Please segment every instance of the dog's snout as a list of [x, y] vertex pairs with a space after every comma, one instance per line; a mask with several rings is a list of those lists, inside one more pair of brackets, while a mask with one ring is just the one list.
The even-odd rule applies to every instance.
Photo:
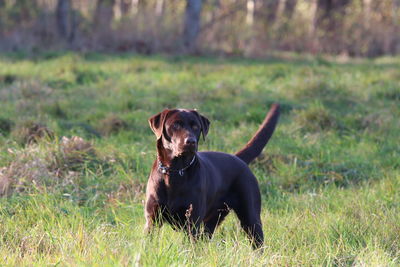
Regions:
[[187, 137], [186, 139], [185, 137], [185, 141], [184, 139], [186, 145], [195, 145], [196, 143], [196, 139], [193, 137]]

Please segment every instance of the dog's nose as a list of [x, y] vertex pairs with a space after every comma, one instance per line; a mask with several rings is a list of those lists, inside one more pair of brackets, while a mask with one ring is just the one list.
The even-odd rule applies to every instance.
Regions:
[[185, 137], [185, 141], [184, 139], [186, 145], [195, 145], [196, 143], [196, 139], [192, 137], [187, 137], [186, 139]]

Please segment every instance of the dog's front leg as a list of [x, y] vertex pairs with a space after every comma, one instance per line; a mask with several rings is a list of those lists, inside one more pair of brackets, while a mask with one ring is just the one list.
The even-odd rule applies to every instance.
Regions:
[[186, 231], [191, 240], [195, 241], [196, 240], [200, 237], [200, 227], [204, 217], [204, 215], [202, 215], [202, 211], [198, 209], [195, 208], [200, 206], [201, 205], [196, 205], [190, 204], [185, 214], [186, 219], [185, 228]]
[[156, 223], [160, 226], [161, 226], [162, 222], [162, 218], [160, 210], [160, 206], [159, 204], [154, 197], [155, 196], [150, 195], [146, 200], [145, 209], [145, 217], [146, 221], [145, 228], [145, 233], [149, 234], [150, 233], [151, 233]]

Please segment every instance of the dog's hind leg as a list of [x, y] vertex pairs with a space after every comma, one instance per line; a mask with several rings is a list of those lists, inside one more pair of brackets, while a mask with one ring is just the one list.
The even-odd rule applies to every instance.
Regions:
[[251, 174], [246, 175], [235, 184], [234, 191], [236, 192], [238, 201], [236, 201], [232, 207], [240, 221], [241, 226], [246, 233], [250, 239], [254, 248], [258, 248], [262, 246], [264, 239], [261, 220], [260, 216], [261, 210], [261, 196], [258, 187], [257, 182], [255, 176]]
[[254, 212], [247, 210], [249, 209], [244, 207], [240, 207], [234, 210], [240, 220], [241, 226], [251, 241], [253, 247], [256, 248], [260, 248], [263, 244], [264, 239], [261, 220], [259, 215], [254, 213]]

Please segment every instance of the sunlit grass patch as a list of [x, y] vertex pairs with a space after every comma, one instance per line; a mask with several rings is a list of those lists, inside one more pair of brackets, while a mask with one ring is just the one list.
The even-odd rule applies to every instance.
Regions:
[[[400, 187], [399, 110], [397, 92], [399, 63], [396, 58], [389, 63], [369, 61], [358, 63], [339, 64], [321, 59], [305, 61], [257, 60], [181, 57], [61, 53], [47, 55], [3, 57], [0, 61], [0, 195], [0, 264], [19, 266], [29, 265], [166, 266], [253, 266], [276, 265], [295, 266], [398, 265], [400, 256], [399, 238]], [[265, 240], [263, 252], [253, 251], [234, 213], [228, 216], [211, 240], [203, 240], [193, 243], [181, 232], [175, 232], [166, 224], [149, 237], [144, 234], [143, 200], [147, 177], [156, 155], [155, 139], [146, 119], [165, 108], [196, 108], [211, 120], [211, 128], [205, 141], [200, 140], [200, 150], [213, 150], [233, 153], [241, 148], [257, 129], [273, 102], [280, 102], [282, 109], [279, 125], [264, 152], [250, 167], [258, 179], [262, 196], [262, 218]]]

